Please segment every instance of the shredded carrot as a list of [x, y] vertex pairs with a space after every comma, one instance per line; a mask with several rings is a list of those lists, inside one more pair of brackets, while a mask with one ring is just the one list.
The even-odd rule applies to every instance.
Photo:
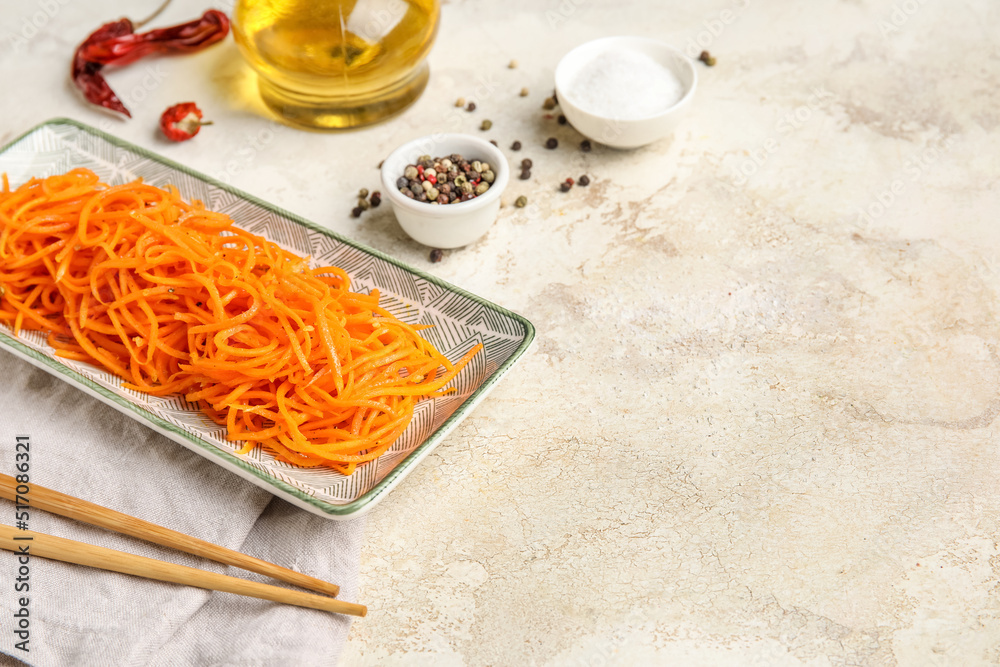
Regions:
[[206, 210], [201, 202], [184, 202], [172, 186], [165, 190], [138, 181], [118, 186], [104, 185], [92, 171], [77, 168], [65, 174], [30, 181], [11, 191], [4, 174], [0, 203], [0, 322], [19, 334], [22, 329], [49, 331], [48, 342], [63, 358], [92, 362], [124, 378], [124, 387], [154, 395], [182, 394], [227, 430], [230, 441], [245, 441], [244, 452], [262, 444], [280, 459], [301, 466], [329, 466], [346, 475], [385, 452], [410, 424], [416, 400], [448, 392], [447, 385], [482, 347], [475, 346], [454, 364], [417, 333], [419, 327], [405, 324], [379, 306], [380, 295], [351, 292], [347, 273], [334, 266], [310, 268], [308, 260], [237, 227], [226, 215]]

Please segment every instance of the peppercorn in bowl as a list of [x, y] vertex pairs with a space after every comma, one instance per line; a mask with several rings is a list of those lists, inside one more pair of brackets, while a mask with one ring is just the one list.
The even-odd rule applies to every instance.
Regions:
[[499, 213], [501, 195], [509, 180], [509, 170], [506, 159], [499, 149], [487, 141], [469, 135], [441, 133], [418, 138], [399, 147], [383, 161], [381, 172], [383, 189], [403, 230], [415, 241], [434, 248], [457, 248], [474, 242], [488, 231]]

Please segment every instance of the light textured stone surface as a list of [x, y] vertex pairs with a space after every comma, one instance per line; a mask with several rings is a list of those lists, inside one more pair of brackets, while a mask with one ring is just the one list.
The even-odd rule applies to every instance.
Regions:
[[[54, 114], [94, 123], [431, 272], [527, 316], [538, 328], [537, 345], [473, 414], [368, 518], [360, 597], [372, 611], [351, 629], [344, 665], [839, 665], [991, 665], [1000, 663], [999, 424], [1000, 180], [1000, 7], [994, 2], [875, 1], [625, 2], [512, 2], [447, 3], [427, 94], [408, 113], [382, 126], [342, 135], [307, 134], [265, 122], [251, 76], [230, 43], [192, 58], [158, 60], [114, 73], [112, 84], [134, 100], [135, 120], [122, 124], [76, 102], [65, 81], [65, 59], [82, 30], [122, 11], [68, 3], [18, 55], [8, 48], [1, 57], [31, 99], [3, 101], [5, 140]], [[719, 63], [704, 69], [694, 105], [673, 137], [634, 152], [577, 151], [574, 131], [541, 116], [559, 55], [587, 39], [614, 34], [648, 34], [684, 48], [700, 36]], [[415, 136], [443, 129], [475, 132], [484, 117], [502, 148], [517, 138], [536, 165], [532, 182], [512, 181], [499, 222], [484, 240], [430, 265], [426, 249], [405, 238], [386, 205], [356, 221], [347, 216], [356, 189], [378, 187], [375, 166], [393, 147]], [[153, 130], [163, 107], [194, 98], [217, 123], [188, 144], [168, 145]], [[163, 22], [186, 19], [203, 8], [190, 0], [172, 4]], [[9, 35], [36, 9], [21, 3], [2, 22]], [[557, 182], [587, 172], [593, 185], [561, 195]], [[480, 97], [475, 114], [454, 111], [453, 100]], [[509, 207], [518, 194], [528, 195], [537, 210]], [[550, 134], [561, 139], [557, 152], [539, 147]]]

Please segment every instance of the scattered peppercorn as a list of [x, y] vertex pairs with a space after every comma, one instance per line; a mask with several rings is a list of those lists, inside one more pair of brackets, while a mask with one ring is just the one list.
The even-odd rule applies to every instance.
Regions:
[[574, 179], [570, 177], [565, 180], [566, 184], [567, 183], [572, 187], [575, 183]]
[[373, 207], [378, 207], [381, 202], [381, 195], [379, 191], [376, 191], [371, 194], [370, 199], [370, 205]]
[[526, 196], [522, 195], [517, 198], [515, 202], [515, 206], [519, 208], [525, 207], [528, 201]]
[[356, 206], [358, 207], [353, 208], [351, 213], [352, 217], [357, 218], [358, 218], [362, 215], [363, 211], [363, 210], [360, 206]]
[[463, 107], [466, 105], [466, 101], [464, 97], [460, 97], [456, 100], [455, 105], [457, 107]]
[[511, 146], [511, 150], [515, 151], [519, 151], [521, 149], [522, 145], [520, 141], [514, 141]]
[[492, 128], [492, 121], [488, 119], [482, 121], [480, 129], [483, 131], [486, 131]]
[[705, 65], [711, 67], [716, 65], [716, 59], [707, 51], [702, 51], [699, 56], [698, 60], [704, 63]]
[[587, 186], [590, 182], [590, 177], [585, 174], [581, 175], [577, 181], [577, 184], [581, 186]]
[[367, 199], [359, 198], [357, 203], [358, 207], [364, 211], [370, 209], [370, 204]]
[[580, 147], [583, 152], [591, 152], [592, 146], [591, 141], [586, 139], [580, 142]]
[[559, 187], [562, 192], [567, 192], [572, 188], [572, 184], [570, 182], [566, 181], [566, 182], [561, 183]]
[[530, 169], [526, 168], [523, 168], [519, 176], [520, 180], [527, 180], [531, 178], [531, 174]]
[[522, 88], [519, 93], [521, 97], [527, 97], [529, 94], [529, 89], [526, 87], [522, 87]]
[[432, 263], [436, 263], [440, 262], [443, 258], [443, 250], [435, 248], [436, 249], [431, 250], [429, 258]]
[[522, 169], [530, 169], [533, 165], [532, 160], [529, 158], [523, 158], [521, 164]]
[[567, 119], [565, 115], [560, 114], [557, 120], [560, 125], [564, 125], [567, 123]]
[[547, 110], [551, 110], [555, 108], [556, 102], [554, 97], [550, 97], [545, 99], [543, 103], [543, 109]]
[[490, 140], [490, 143], [495, 146], [498, 147], [498, 142], [497, 144], [496, 140]]
[[551, 137], [546, 140], [545, 145], [546, 148], [551, 150], [556, 148], [558, 145], [558, 141], [555, 137]]
[[358, 194], [359, 198], [367, 198], [369, 194], [369, 191], [365, 188], [361, 188], [363, 189], [360, 189]]
[[475, 111], [476, 107], [476, 106], [475, 102], [469, 102], [467, 106], [466, 107], [467, 112], [471, 112]]
[[513, 59], [509, 62], [508, 67], [509, 69], [513, 69], [517, 68], [518, 64], [518, 60]]

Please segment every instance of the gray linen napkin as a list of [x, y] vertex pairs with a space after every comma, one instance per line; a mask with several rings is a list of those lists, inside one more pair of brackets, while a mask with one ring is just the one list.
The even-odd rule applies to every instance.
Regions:
[[[355, 600], [363, 519], [337, 523], [314, 516], [273, 496], [5, 351], [0, 351], [0, 471], [15, 475], [15, 436], [30, 435], [30, 481], [341, 585], [341, 599]], [[14, 592], [18, 566], [15, 554], [2, 551], [0, 563], [0, 651], [36, 667], [132, 665], [141, 666], [278, 665], [336, 665], [351, 622], [343, 616], [234, 595], [170, 584], [39, 558], [30, 559], [29, 593]], [[30, 529], [118, 550], [269, 583], [266, 578], [33, 509], [28, 522]], [[29, 596], [29, 652], [16, 649], [15, 614], [21, 595]], [[0, 499], [0, 523], [15, 525], [15, 504]]]

